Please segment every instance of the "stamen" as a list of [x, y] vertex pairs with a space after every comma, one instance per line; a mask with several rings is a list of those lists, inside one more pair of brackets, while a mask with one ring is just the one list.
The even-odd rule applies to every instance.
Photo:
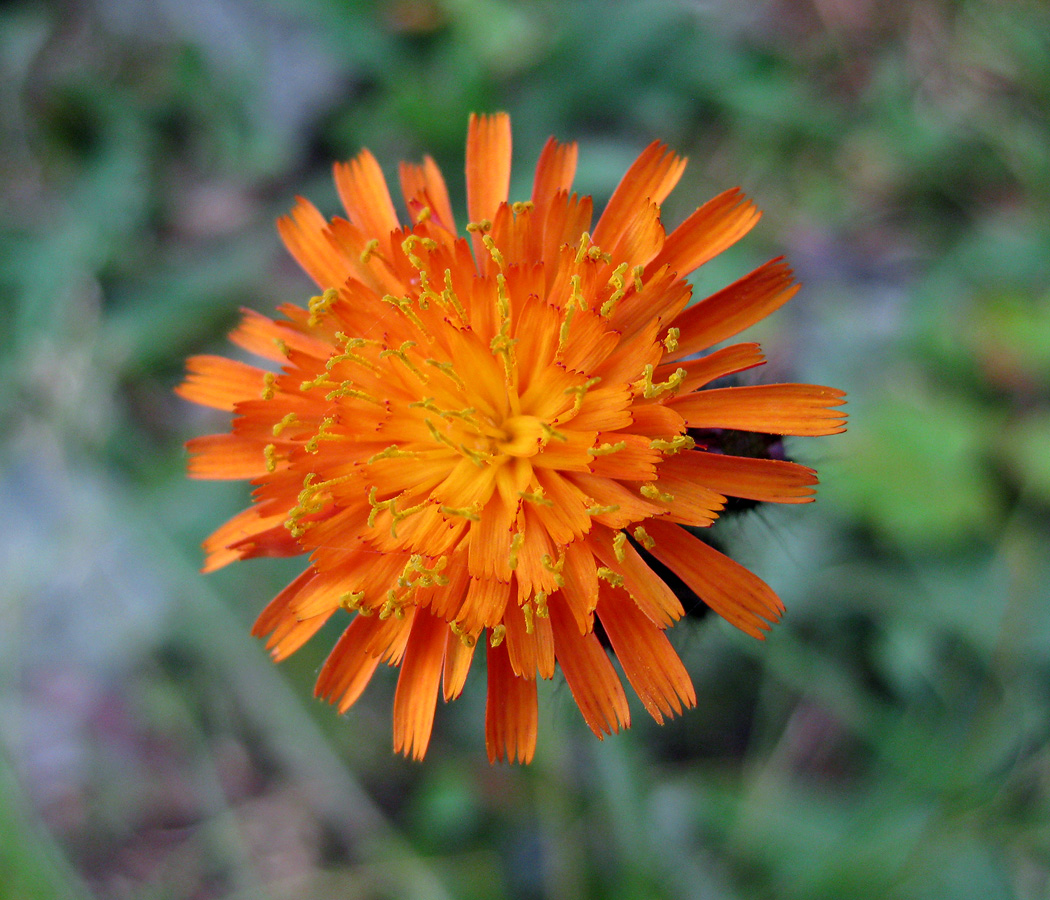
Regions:
[[449, 627], [450, 631], [459, 638], [466, 648], [473, 648], [476, 644], [476, 638], [463, 630], [456, 622], [450, 622]]
[[430, 219], [432, 215], [432, 212], [429, 206], [423, 206], [416, 215], [416, 223], [420, 224]]
[[657, 438], [650, 441], [649, 448], [662, 451], [668, 455], [673, 455], [679, 451], [693, 449], [696, 445], [694, 439], [686, 434], [676, 436], [670, 440], [666, 440]]
[[554, 439], [564, 442], [568, 442], [568, 436], [562, 432], [557, 430], [550, 424], [541, 420], [539, 423], [542, 430], [545, 432], [547, 440]]
[[625, 551], [624, 546], [627, 541], [627, 534], [621, 530], [615, 536], [613, 540], [613, 548], [615, 556], [618, 562], [624, 562], [625, 558]]
[[502, 254], [496, 246], [494, 241], [489, 234], [485, 234], [482, 238], [483, 243], [495, 263], [501, 271], [504, 267], [504, 259]]
[[389, 357], [394, 357], [401, 361], [418, 380], [425, 384], [429, 382], [429, 379], [409, 358], [406, 351], [411, 348], [416, 346], [415, 342], [409, 340], [402, 343], [398, 349], [386, 349], [380, 352], [379, 357], [382, 359]]
[[522, 606], [522, 610], [525, 619], [526, 633], [531, 635], [534, 631], [534, 624], [533, 617], [534, 611], [530, 602], [526, 601]]
[[318, 375], [315, 379], [302, 381], [300, 385], [300, 391], [305, 392], [318, 387], [338, 387], [338, 383], [329, 379], [327, 371]]
[[265, 372], [263, 380], [263, 390], [261, 395], [261, 399], [266, 400], [272, 400], [275, 394], [275, 388], [276, 374], [272, 372]]
[[653, 364], [647, 364], [644, 369], [642, 382], [643, 388], [643, 398], [652, 399], [668, 391], [675, 392], [685, 379], [688, 372], [683, 368], [679, 368], [664, 382], [654, 384], [652, 380], [654, 368]]
[[466, 230], [470, 233], [479, 232], [483, 234], [489, 232], [492, 228], [492, 222], [488, 219], [481, 219], [480, 221], [468, 223], [466, 226]]
[[565, 561], [564, 553], [562, 550], [557, 561], [553, 561], [549, 554], [544, 554], [541, 559], [541, 564], [545, 570], [551, 573], [554, 577], [555, 583], [560, 587], [565, 586], [565, 581], [563, 573]]
[[580, 309], [585, 310], [589, 308], [583, 295], [581, 287], [581, 278], [579, 274], [575, 274], [570, 277], [571, 293], [571, 297], [570, 302], [575, 303]]
[[490, 643], [491, 647], [496, 648], [504, 641], [506, 633], [506, 627], [502, 624], [498, 624], [492, 628], [490, 634]]
[[594, 376], [582, 384], [571, 387], [564, 390], [564, 394], [575, 394], [574, 403], [569, 415], [574, 417], [581, 409], [584, 397], [589, 389], [599, 383], [601, 380], [600, 376]]
[[320, 423], [317, 432], [306, 443], [305, 447], [306, 451], [315, 455], [318, 451], [319, 440], [333, 437], [327, 433], [328, 429], [335, 423], [335, 418], [330, 415], [323, 417]]
[[640, 494], [647, 499], [654, 500], [665, 503], [670, 503], [674, 501], [674, 495], [660, 491], [653, 483], [646, 483], [640, 489]]
[[384, 401], [372, 395], [353, 386], [354, 382], [350, 380], [347, 380], [326, 395], [326, 400], [331, 401], [339, 397], [349, 397], [361, 400], [381, 407], [385, 407], [388, 401]]
[[599, 567], [596, 571], [597, 577], [605, 581], [615, 587], [622, 587], [624, 584], [624, 577], [620, 574], [607, 567]]
[[615, 289], [608, 299], [603, 303], [600, 309], [600, 314], [606, 317], [610, 317], [613, 313], [618, 302], [625, 295], [627, 290], [624, 276], [628, 268], [628, 263], [622, 262], [614, 271], [610, 277], [609, 282]]
[[534, 493], [522, 492], [518, 492], [518, 496], [527, 501], [541, 505], [551, 507], [554, 505], [552, 500], [544, 496], [542, 487], [539, 492]]
[[310, 313], [308, 324], [312, 327], [318, 325], [322, 316], [327, 313], [338, 296], [338, 291], [332, 288], [324, 290], [322, 295], [311, 297], [308, 303], [308, 309]]
[[381, 502], [376, 499], [377, 489], [374, 485], [370, 490], [368, 500], [372, 508], [368, 518], [368, 527], [374, 528], [376, 516], [381, 510], [389, 510], [392, 518], [390, 532], [392, 537], [397, 539], [396, 527], [402, 520], [426, 507], [426, 503], [421, 503], [403, 510], [398, 510], [396, 506], [398, 496]]
[[452, 281], [452, 274], [451, 269], [446, 268], [444, 274], [444, 281], [445, 287], [441, 294], [442, 299], [451, 304], [461, 321], [465, 324], [469, 321], [466, 311], [453, 288]]
[[530, 212], [534, 209], [534, 205], [532, 201], [517, 201], [511, 204], [511, 208], [515, 215], [519, 215], [525, 212]]
[[279, 458], [276, 452], [276, 445], [271, 443], [264, 446], [264, 456], [266, 468], [268, 473], [274, 473], [276, 470], [277, 462]]
[[670, 327], [663, 341], [666, 351], [669, 353], [675, 352], [678, 347], [678, 343], [680, 335], [680, 329], [677, 327]]
[[402, 458], [419, 458], [423, 455], [420, 452], [400, 449], [396, 444], [392, 444], [383, 450], [370, 457], [365, 464], [371, 464], [383, 459]]
[[559, 337], [555, 357], [559, 361], [567, 346], [569, 333], [571, 322], [575, 314], [577, 307], [572, 298], [563, 311], [563, 317], [559, 333]]
[[345, 338], [344, 352], [333, 356], [326, 361], [326, 368], [329, 372], [338, 364], [345, 361], [354, 362], [374, 373], [379, 373], [380, 369], [373, 361], [352, 351], [366, 344], [363, 339], [347, 339], [341, 332], [336, 335], [337, 339]]
[[641, 293], [643, 290], [642, 276], [644, 272], [644, 265], [637, 265], [632, 270], [636, 292]]
[[626, 449], [627, 446], [626, 441], [621, 441], [614, 444], [609, 443], [605, 443], [595, 448], [590, 448], [587, 452], [594, 456], [608, 455]]
[[360, 256], [360, 260], [361, 264], [366, 265], [369, 263], [373, 255], [379, 256], [378, 251], [380, 244], [379, 239], [371, 239], [366, 244]]
[[585, 512], [588, 516], [593, 517], [609, 514], [619, 511], [620, 507], [616, 504], [611, 504], [613, 505], [601, 506], [596, 505], [586, 508]]
[[549, 610], [547, 606], [547, 593], [543, 591], [538, 591], [533, 599], [536, 607], [536, 616], [539, 618], [549, 618]]
[[424, 423], [435, 440], [448, 446], [452, 449], [457, 451], [461, 448], [451, 438], [439, 431], [430, 418], [425, 418]]
[[429, 332], [424, 324], [419, 318], [409, 298], [405, 297], [397, 297], [388, 294], [383, 296], [380, 300], [393, 306], [401, 312], [429, 341], [433, 342], [433, 337]]
[[454, 517], [463, 518], [473, 522], [477, 522], [481, 520], [480, 511], [481, 508], [479, 503], [475, 503], [475, 505], [471, 507], [456, 508], [443, 505], [439, 507], [439, 511], [446, 515]]
[[[580, 244], [575, 257], [575, 262], [578, 266], [582, 262], [587, 253], [591, 243], [591, 238], [590, 233], [585, 231], [581, 235], [580, 240]], [[578, 276], [575, 276], [578, 280]]]
[[369, 615], [371, 611], [365, 612], [360, 605], [365, 596], [364, 591], [358, 591], [354, 592], [347, 592], [341, 595], [339, 599], [339, 606], [349, 612], [360, 612], [364, 615]]
[[652, 550], [655, 546], [656, 542], [646, 531], [643, 526], [637, 526], [632, 533], [635, 540], [648, 550]]
[[419, 236], [414, 234], [409, 234], [402, 242], [401, 247], [412, 266], [421, 272], [425, 269], [425, 265], [421, 259], [413, 252], [416, 244], [420, 242]]
[[518, 556], [519, 551], [524, 540], [524, 534], [521, 532], [516, 532], [512, 538], [510, 547], [510, 551], [508, 561], [508, 566], [512, 571], [516, 570], [519, 561]]
[[461, 377], [455, 371], [451, 362], [442, 362], [435, 359], [426, 359], [425, 363], [439, 369], [444, 374], [457, 384], [460, 389], [466, 391], [466, 386]]
[[284, 430], [292, 424], [298, 421], [296, 414], [294, 412], [290, 412], [283, 417], [281, 421], [274, 425], [272, 431], [274, 437], [279, 437]]

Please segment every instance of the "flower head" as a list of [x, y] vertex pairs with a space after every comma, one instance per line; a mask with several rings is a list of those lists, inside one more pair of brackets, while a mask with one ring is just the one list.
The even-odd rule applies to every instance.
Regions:
[[592, 230], [592, 199], [571, 193], [577, 146], [548, 141], [540, 157], [530, 200], [508, 202], [511, 155], [510, 119], [501, 114], [470, 118], [466, 163], [469, 237], [459, 237], [443, 178], [432, 160], [399, 168], [411, 224], [400, 222], [380, 168], [367, 150], [334, 170], [347, 217], [328, 221], [304, 199], [278, 225], [290, 252], [323, 290], [304, 308], [285, 304], [278, 322], [249, 310], [231, 337], [235, 344], [275, 365], [268, 369], [214, 356], [191, 357], [182, 397], [234, 413], [231, 432], [190, 440], [192, 477], [253, 480], [255, 502], [208, 538], [206, 571], [246, 557], [309, 554], [309, 567], [272, 601], [254, 625], [277, 660], [289, 656], [334, 616], [348, 623], [318, 677], [316, 692], [347, 710], [382, 662], [401, 667], [394, 704], [394, 748], [421, 759], [427, 747], [439, 692], [447, 701], [459, 696], [477, 649], [487, 655], [486, 742], [490, 759], [531, 760], [537, 735], [537, 678], [551, 678], [559, 665], [586, 722], [599, 737], [629, 725], [628, 703], [620, 678], [594, 631], [598, 619], [630, 684], [657, 721], [695, 704], [694, 686], [664, 633], [684, 613], [680, 601], [646, 561], [656, 557], [727, 621], [759, 638], [783, 608], [767, 584], [686, 530], [711, 525], [729, 497], [794, 504], [812, 499], [815, 472], [792, 462], [731, 456], [692, 437], [728, 429], [784, 435], [821, 435], [842, 431], [841, 391], [801, 383], [707, 388], [712, 381], [764, 363], [758, 344], [741, 342], [706, 352], [783, 305], [798, 289], [788, 265], [777, 259], [693, 305], [687, 275], [749, 232], [760, 213], [735, 189], [704, 204], [668, 235], [660, 219], [660, 205], [678, 181], [686, 161], [655, 142], [632, 164]]

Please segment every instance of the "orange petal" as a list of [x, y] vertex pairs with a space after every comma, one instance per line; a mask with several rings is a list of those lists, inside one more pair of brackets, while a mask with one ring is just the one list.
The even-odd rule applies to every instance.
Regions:
[[671, 399], [668, 404], [685, 419], [688, 426], [695, 428], [722, 428], [782, 435], [814, 436], [840, 433], [845, 430], [845, 414], [833, 408], [844, 403], [845, 394], [840, 390], [823, 386], [802, 384], [774, 384], [704, 390]]
[[578, 148], [576, 142], [561, 144], [552, 136], [547, 140], [537, 163], [531, 202], [538, 208], [550, 203], [560, 191], [564, 191], [567, 195], [571, 188], [577, 164]]
[[542, 617], [532, 608], [527, 619], [522, 607], [512, 603], [507, 606], [503, 621], [506, 629], [505, 640], [512, 668], [516, 676], [528, 679], [534, 679], [538, 673], [543, 677], [549, 678], [553, 675], [555, 656], [554, 658], [553, 638], [549, 618]]
[[593, 627], [593, 612], [597, 603], [599, 584], [596, 572], [597, 564], [589, 541], [577, 541], [566, 546], [562, 573], [565, 583], [560, 592], [577, 625], [580, 634], [589, 633]]
[[630, 543], [624, 543], [619, 552], [623, 559], [618, 558], [614, 549], [613, 534], [609, 529], [595, 528], [590, 535], [591, 544], [604, 565], [624, 578], [623, 588], [646, 617], [660, 628], [668, 627], [684, 615], [684, 610], [680, 601], [668, 585], [660, 579]]
[[664, 231], [660, 217], [660, 207], [650, 200], [644, 200], [618, 236], [614, 244], [607, 246], [599, 245], [602, 250], [610, 253], [614, 262], [626, 261], [632, 265], [645, 265], [658, 254], [664, 243]]
[[221, 410], [232, 411], [236, 403], [248, 399], [258, 399], [263, 388], [264, 370], [241, 362], [211, 355], [191, 356], [187, 361], [187, 379], [174, 390], [178, 395], [192, 402]]
[[459, 614], [458, 623], [464, 632], [475, 635], [480, 629], [492, 626], [500, 622], [510, 596], [511, 581], [500, 581], [492, 577], [471, 578], [465, 600]]
[[662, 365], [656, 368], [653, 374], [653, 383], [665, 382], [680, 368], [685, 370], [686, 374], [685, 378], [677, 390], [679, 396], [685, 395], [717, 379], [764, 364], [766, 360], [758, 343], [741, 343], [725, 347], [699, 359]]
[[327, 658], [319, 673], [314, 692], [315, 696], [333, 703], [338, 702], [338, 712], [343, 713], [355, 703], [369, 682], [379, 662], [379, 658], [366, 652], [366, 647], [381, 623], [378, 617], [356, 615], [339, 639]]
[[215, 571], [236, 560], [246, 558], [250, 553], [250, 543], [246, 547], [246, 543], [277, 526], [282, 530], [289, 543], [289, 556], [301, 551], [300, 547], [283, 525], [288, 516], [286, 512], [265, 516], [260, 513], [258, 506], [252, 506], [236, 515], [209, 536], [203, 544], [207, 557], [202, 571], [206, 573]]
[[677, 523], [697, 527], [708, 527], [714, 522], [725, 505], [725, 497], [704, 483], [682, 475], [677, 468], [668, 465], [669, 460], [665, 460], [659, 467], [659, 476], [654, 486], [662, 493], [670, 496], [670, 500], [662, 500], [658, 496], [655, 502], [665, 510], [669, 519]]
[[389, 234], [401, 227], [392, 202], [385, 178], [375, 157], [365, 149], [349, 162], [336, 163], [333, 168], [336, 187], [349, 219], [368, 239], [379, 239], [383, 248], [390, 248]]
[[665, 263], [682, 278], [738, 241], [754, 227], [761, 215], [753, 203], [742, 194], [739, 188], [733, 188], [717, 196], [699, 208], [667, 236], [661, 251], [650, 265], [654, 268]]
[[330, 350], [321, 342], [296, 330], [290, 323], [276, 322], [250, 309], [242, 308], [241, 312], [243, 317], [240, 323], [229, 335], [231, 342], [260, 357], [282, 363], [287, 362], [287, 350], [297, 350], [322, 359]]
[[288, 585], [274, 597], [257, 618], [251, 629], [251, 634], [256, 637], [261, 637], [274, 631], [283, 619], [287, 618], [290, 605], [302, 589], [316, 576], [316, 572], [311, 568], [301, 573]]
[[280, 662], [286, 659], [299, 649], [324, 626], [333, 611], [300, 621], [293, 618], [283, 620], [278, 626], [267, 642], [266, 646], [275, 662]]
[[756, 638], [764, 638], [763, 631], [779, 620], [784, 605], [767, 584], [747, 569], [715, 550], [679, 526], [653, 519], [644, 526], [655, 542], [650, 552], [673, 571], [712, 609], [732, 624]]
[[488, 686], [485, 721], [486, 733], [486, 747], [490, 763], [503, 759], [528, 764], [533, 758], [538, 729], [538, 707], [535, 681], [516, 677], [512, 669], [505, 643], [493, 648], [490, 643], [487, 655]]
[[613, 649], [629, 681], [647, 710], [658, 723], [662, 724], [665, 717], [681, 714], [683, 707], [693, 707], [696, 703], [695, 691], [687, 671], [665, 635], [638, 607], [623, 591], [603, 584], [597, 611]]
[[393, 718], [394, 726], [394, 750], [419, 760], [424, 757], [431, 734], [446, 643], [447, 623], [425, 611], [417, 611], [402, 663], [394, 700]]
[[420, 200], [431, 209], [432, 217], [437, 219], [438, 223], [449, 231], [455, 231], [455, 222], [446, 184], [439, 168], [430, 156], [425, 156], [422, 166], [405, 163], [401, 163], [399, 172], [402, 191], [407, 204], [416, 199]]
[[667, 355], [664, 359], [678, 359], [694, 354], [735, 335], [769, 315], [793, 297], [799, 288], [791, 269], [781, 258], [770, 261], [722, 290], [690, 306], [671, 323], [680, 330], [677, 349]]
[[446, 701], [454, 700], [462, 692], [471, 663], [476, 645], [474, 640], [466, 641], [448, 628], [443, 669], [443, 696]]
[[667, 473], [673, 473], [684, 481], [702, 484], [724, 495], [766, 502], [793, 503], [809, 503], [814, 499], [815, 487], [818, 482], [816, 473], [813, 469], [788, 461], [731, 456], [701, 451], [687, 451], [668, 458], [660, 467], [661, 478]]
[[686, 160], [669, 151], [665, 144], [653, 142], [642, 153], [629, 169], [620, 182], [595, 228], [593, 236], [594, 242], [602, 248], [614, 245], [631, 226], [635, 216], [646, 200], [660, 205], [677, 183], [685, 167]]
[[245, 440], [234, 434], [217, 434], [196, 437], [188, 441], [186, 446], [190, 456], [187, 469], [190, 478], [223, 480], [250, 479], [268, 474], [262, 447], [255, 441]]
[[[508, 199], [511, 168], [511, 126], [509, 116], [503, 112], [488, 116], [471, 114], [469, 122], [466, 152], [466, 185], [468, 212], [471, 222], [494, 219], [499, 205]], [[481, 242], [480, 235], [475, 234], [474, 239], [475, 250], [479, 260], [488, 258], [488, 253]]]
[[623, 687], [606, 653], [594, 633], [581, 634], [570, 610], [559, 592], [549, 599], [549, 608], [556, 655], [572, 694], [587, 724], [599, 738], [629, 726], [630, 714]]
[[278, 231], [288, 250], [308, 275], [323, 289], [340, 287], [355, 268], [351, 260], [331, 243], [325, 235], [329, 223], [314, 206], [303, 198], [298, 197], [296, 205], [288, 216], [280, 217], [277, 222]]

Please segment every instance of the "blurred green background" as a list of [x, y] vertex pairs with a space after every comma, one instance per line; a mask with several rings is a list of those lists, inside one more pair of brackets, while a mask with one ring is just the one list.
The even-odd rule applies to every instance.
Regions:
[[[423, 0], [76, 0], [29, 3], [0, 3], [0, 498], [0, 898], [616, 898], [836, 898], [1041, 898], [1050, 896], [1050, 10], [1043, 2], [816, 0], [774, 2]], [[757, 332], [771, 360], [762, 379], [824, 382], [850, 391], [851, 430], [844, 436], [791, 444], [792, 455], [819, 468], [824, 486], [816, 505], [753, 512], [718, 525], [714, 537], [780, 591], [789, 613], [763, 645], [708, 617], [671, 633], [697, 684], [699, 708], [660, 729], [637, 706], [633, 730], [600, 743], [589, 734], [561, 680], [542, 686], [538, 756], [532, 767], [488, 766], [483, 745], [484, 674], [476, 671], [462, 700], [441, 708], [426, 763], [412, 764], [390, 753], [393, 671], [385, 670], [345, 718], [311, 698], [312, 679], [332, 640], [328, 630], [280, 668], [246, 632], [254, 617], [301, 563], [260, 560], [201, 577], [199, 540], [246, 503], [247, 485], [187, 482], [182, 441], [224, 421], [173, 396], [186, 354], [222, 351], [239, 309], [305, 301], [313, 287], [283, 252], [272, 223], [301, 193], [335, 214], [329, 164], [368, 145], [393, 177], [398, 159], [435, 155], [462, 210], [463, 143], [469, 111], [509, 110], [515, 130], [515, 195], [523, 198], [546, 136], [581, 142], [578, 188], [603, 202], [641, 147], [660, 137], [692, 160], [664, 215], [672, 225], [717, 191], [740, 184], [767, 213], [752, 236], [696, 276], [698, 291], [715, 288], [780, 252], [794, 263], [805, 290]]]

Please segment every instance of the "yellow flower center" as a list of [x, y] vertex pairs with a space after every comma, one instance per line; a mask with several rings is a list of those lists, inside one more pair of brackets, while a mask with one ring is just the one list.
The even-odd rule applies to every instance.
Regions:
[[531, 415], [516, 415], [503, 420], [500, 430], [502, 435], [496, 442], [497, 452], [515, 457], [531, 457], [536, 455], [541, 448], [546, 432], [540, 419]]

